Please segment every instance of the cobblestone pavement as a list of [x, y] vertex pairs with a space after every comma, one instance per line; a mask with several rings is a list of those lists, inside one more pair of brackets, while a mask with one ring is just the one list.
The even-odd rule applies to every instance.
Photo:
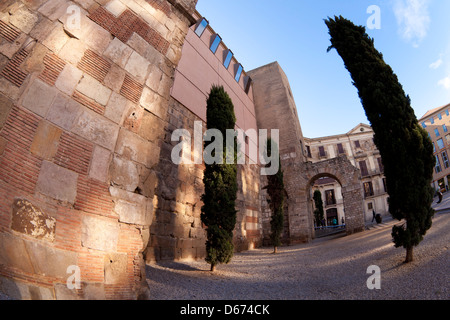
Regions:
[[[203, 261], [183, 262], [167, 262], [147, 266], [147, 277], [153, 299], [164, 300], [309, 300], [329, 299], [346, 300], [392, 299], [425, 300], [446, 300], [450, 299], [449, 280], [450, 270], [448, 249], [450, 242], [450, 214], [437, 214], [433, 221], [433, 225], [420, 245], [414, 249], [415, 262], [404, 264], [405, 249], [393, 247], [391, 235], [392, 225], [400, 222], [392, 220], [373, 227], [364, 232], [348, 236], [318, 239], [309, 244], [279, 248], [279, 254], [274, 255], [271, 248], [264, 248], [237, 254], [229, 265], [219, 265], [215, 273], [209, 272], [209, 265]], [[369, 290], [367, 286], [367, 279], [372, 275], [367, 273], [367, 267], [377, 265], [381, 270], [381, 289]]]

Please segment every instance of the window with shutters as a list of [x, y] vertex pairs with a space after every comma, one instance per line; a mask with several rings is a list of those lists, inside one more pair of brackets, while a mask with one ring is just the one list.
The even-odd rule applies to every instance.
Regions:
[[345, 152], [342, 144], [340, 142], [338, 145], [337, 143], [338, 153], [339, 154], [344, 154]]
[[373, 186], [372, 182], [368, 182], [364, 183], [364, 191], [365, 197], [370, 197], [374, 195]]
[[364, 177], [369, 175], [367, 166], [366, 161], [361, 161], [360, 160], [359, 165], [361, 171], [361, 175]]
[[319, 149], [319, 157], [326, 157], [326, 155], [325, 150], [323, 146], [320, 146]]

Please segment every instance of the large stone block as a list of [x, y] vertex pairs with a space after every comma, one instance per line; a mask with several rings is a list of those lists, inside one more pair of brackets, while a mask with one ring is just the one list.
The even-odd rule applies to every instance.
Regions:
[[106, 284], [119, 284], [125, 282], [127, 279], [127, 253], [120, 254], [116, 253], [109, 253], [104, 256], [105, 283]]
[[87, 248], [99, 250], [107, 252], [115, 252], [117, 249], [118, 238], [119, 232], [119, 227], [118, 222], [112, 219], [87, 215], [85, 215], [82, 220], [82, 227], [81, 242], [82, 246]]
[[115, 151], [119, 154], [126, 158], [137, 162], [144, 165], [148, 168], [152, 168], [158, 163], [160, 154], [160, 148], [156, 144], [146, 140], [135, 134], [127, 130], [122, 128], [120, 131]]
[[68, 131], [72, 129], [73, 125], [80, 115], [82, 110], [82, 106], [77, 102], [71, 99], [64, 95], [59, 93], [54, 100], [47, 114], [47, 119], [58, 126]]
[[100, 145], [110, 150], [113, 150], [115, 146], [119, 130], [119, 126], [94, 112], [84, 109], [76, 121], [72, 131], [88, 140]]
[[144, 87], [142, 95], [140, 101], [140, 105], [150, 112], [164, 120], [166, 119], [168, 107], [168, 102], [163, 97], [156, 93], [146, 87]]
[[114, 38], [110, 43], [107, 49], [105, 50], [104, 55], [112, 61], [122, 68], [125, 68], [130, 57], [133, 52], [133, 50], [117, 38]]
[[38, 21], [38, 17], [37, 15], [32, 13], [24, 7], [20, 7], [18, 10], [14, 11], [9, 20], [10, 23], [21, 30], [25, 33], [29, 33]]
[[90, 76], [85, 74], [78, 84], [76, 88], [81, 93], [103, 105], [106, 105], [109, 99], [111, 94], [111, 90], [103, 85], [97, 80]]
[[70, 64], [66, 64], [63, 70], [55, 83], [55, 86], [61, 91], [66, 94], [70, 96], [74, 92], [74, 88], [77, 86], [83, 74], [82, 71], [71, 65]]
[[138, 131], [138, 134], [145, 139], [156, 143], [160, 139], [164, 137], [164, 131], [166, 123], [162, 120], [153, 114], [149, 112], [144, 112], [141, 120], [141, 124]]
[[119, 216], [119, 221], [122, 222], [132, 224], [149, 226], [151, 224], [153, 217], [153, 204], [152, 199], [148, 199], [147, 197], [134, 193], [119, 189], [120, 188], [110, 187], [110, 191], [112, 196], [115, 200], [115, 206], [114, 210]]
[[0, 131], [2, 128], [6, 121], [10, 111], [12, 109], [13, 105], [12, 101], [2, 94], [0, 94]]
[[133, 52], [129, 58], [127, 64], [126, 63], [125, 70], [127, 71], [135, 77], [140, 83], [144, 83], [148, 73], [148, 69], [150, 64], [147, 59], [146, 59], [136, 52]]
[[13, 268], [17, 268], [25, 272], [31, 273], [34, 271], [33, 266], [29, 257], [24, 241], [20, 238], [13, 235], [12, 234], [0, 233], [0, 265], [5, 265]]
[[69, 275], [67, 272], [68, 267], [77, 264], [78, 256], [75, 252], [57, 249], [37, 242], [26, 241], [26, 246], [30, 256], [35, 272], [39, 274], [54, 277], [61, 279], [66, 279]]
[[43, 194], [58, 200], [68, 202], [73, 204], [75, 202], [77, 190], [77, 184], [78, 174], [74, 172], [47, 161], [43, 161], [36, 187], [36, 191]]
[[103, 182], [107, 182], [110, 163], [112, 158], [112, 155], [110, 151], [99, 146], [96, 146], [94, 149], [91, 162], [89, 173], [89, 177], [97, 180]]
[[43, 117], [46, 115], [57, 94], [57, 90], [38, 79], [36, 79], [31, 85], [26, 93], [22, 102], [23, 106], [28, 109]]
[[128, 112], [132, 106], [132, 103], [127, 99], [121, 95], [113, 92], [109, 101], [106, 107], [104, 115], [106, 117], [112, 121], [118, 124], [122, 124], [125, 116]]
[[11, 229], [18, 232], [35, 237], [35, 238], [53, 242], [55, 238], [56, 219], [43, 212], [40, 208], [34, 205], [26, 199], [16, 199], [13, 204], [12, 217]]
[[135, 192], [135, 191], [139, 184], [139, 174], [138, 169], [136, 164], [131, 161], [115, 156], [111, 164], [110, 169], [111, 183], [124, 189], [131, 192]]
[[62, 131], [60, 128], [54, 126], [47, 121], [41, 120], [39, 124], [31, 146], [31, 153], [50, 161], [55, 155], [57, 151]]

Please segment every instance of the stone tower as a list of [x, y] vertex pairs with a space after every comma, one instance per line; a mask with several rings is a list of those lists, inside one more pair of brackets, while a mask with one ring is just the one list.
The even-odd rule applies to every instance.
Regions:
[[194, 23], [192, 16], [197, 0], [32, 0], [7, 0], [0, 3], [0, 290], [16, 299], [128, 299], [145, 298], [147, 289], [142, 253], [148, 243], [156, 179], [154, 169], [160, 158], [160, 148], [168, 118], [169, 93], [188, 28]]
[[[248, 72], [253, 81], [253, 85], [256, 114], [259, 129], [278, 129], [280, 141], [279, 145], [282, 169], [284, 173], [284, 180], [287, 196], [285, 211], [285, 224], [283, 241], [288, 244], [292, 244], [311, 241], [314, 237], [314, 222], [313, 217], [311, 187], [316, 179], [327, 176], [336, 179], [343, 187], [343, 195], [346, 214], [347, 234], [364, 230], [363, 200], [360, 171], [345, 157], [314, 163], [308, 162], [305, 156], [305, 143], [300, 124], [294, 99], [286, 76], [279, 63], [275, 62]], [[263, 189], [261, 195], [261, 204], [262, 210], [264, 239], [266, 243], [269, 237], [270, 227], [270, 211], [266, 201], [267, 195]], [[266, 183], [262, 178], [261, 187], [265, 187]]]

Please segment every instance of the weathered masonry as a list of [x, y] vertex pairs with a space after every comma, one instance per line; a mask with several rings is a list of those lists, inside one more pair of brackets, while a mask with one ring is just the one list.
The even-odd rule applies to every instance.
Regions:
[[[191, 16], [197, 0], [61, 1], [57, 0], [15, 1], [5, 0], [0, 5], [0, 289], [16, 299], [134, 299], [145, 296], [147, 288], [142, 254], [150, 238], [157, 167], [164, 138], [164, 128], [169, 122], [169, 92], [188, 28], [195, 22]], [[70, 265], [80, 268], [81, 287], [70, 291], [66, 282]]]
[[203, 259], [205, 255], [205, 231], [200, 218], [204, 165], [175, 165], [171, 159], [172, 148], [178, 143], [171, 140], [175, 129], [187, 129], [194, 137], [195, 122], [205, 129], [207, 96], [212, 85], [222, 85], [233, 100], [237, 121], [235, 126], [245, 132], [245, 165], [239, 165], [238, 175], [237, 224], [233, 235], [236, 251], [248, 250], [265, 244], [269, 238], [270, 220], [260, 163], [250, 151], [260, 147], [252, 132], [262, 129], [279, 129], [281, 156], [287, 195], [284, 242], [288, 244], [310, 241], [315, 236], [311, 202], [311, 185], [318, 177], [329, 176], [338, 180], [342, 187], [346, 210], [347, 233], [362, 231], [364, 224], [360, 172], [344, 156], [315, 164], [307, 161], [305, 142], [287, 77], [277, 62], [247, 72], [207, 21], [195, 9], [197, 0], [5, 0], [0, 3], [0, 290], [15, 299], [145, 299], [148, 295], [145, 264], [163, 260]]

